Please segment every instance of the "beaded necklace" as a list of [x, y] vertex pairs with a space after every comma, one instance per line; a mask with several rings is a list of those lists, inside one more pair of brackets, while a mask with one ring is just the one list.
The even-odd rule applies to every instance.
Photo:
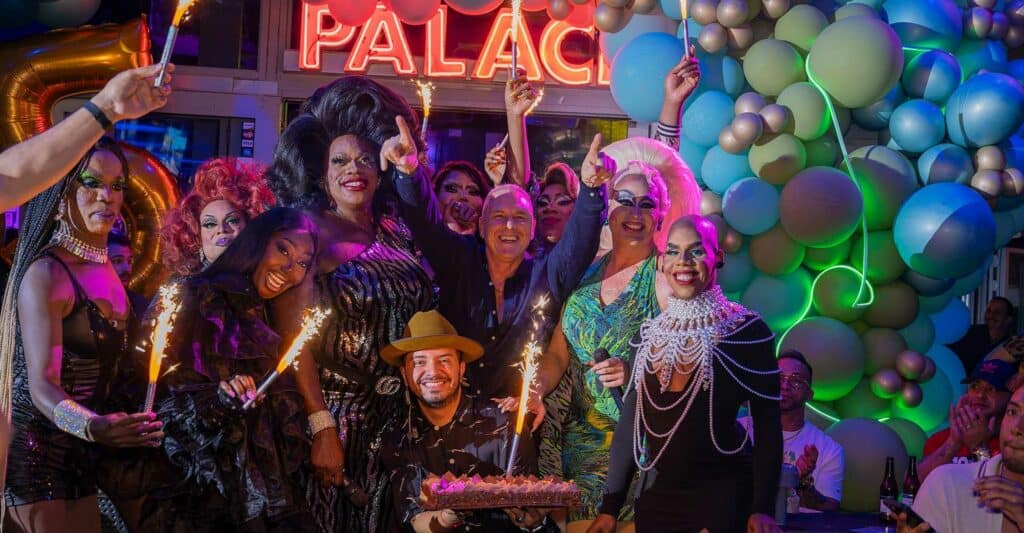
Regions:
[[[686, 300], [670, 297], [667, 308], [662, 314], [645, 322], [641, 328], [636, 358], [629, 387], [637, 393], [637, 410], [634, 422], [634, 459], [641, 470], [648, 471], [656, 465], [679, 427], [688, 414], [699, 392], [705, 390], [714, 398], [714, 376], [713, 365], [716, 360], [738, 385], [760, 398], [779, 400], [779, 396], [770, 396], [755, 390], [738, 377], [734, 369], [755, 375], [777, 374], [779, 369], [763, 370], [751, 369], [741, 364], [720, 349], [719, 344], [748, 345], [770, 341], [774, 336], [746, 341], [728, 339], [755, 321], [746, 319], [752, 313], [742, 306], [726, 299], [719, 286], [715, 285], [693, 298]], [[689, 375], [690, 379], [677, 399], [660, 406], [651, 395], [645, 384], [646, 373], [657, 375], [662, 393], [667, 391], [674, 373]], [[662, 412], [674, 409], [685, 402], [682, 412], [669, 431], [657, 432], [648, 423], [645, 410], [648, 404], [654, 409]], [[745, 435], [743, 442], [735, 450], [724, 450], [718, 443], [713, 428], [713, 399], [709, 404], [709, 430], [712, 443], [719, 452], [726, 455], [736, 454], [743, 449], [749, 437]], [[647, 435], [664, 440], [664, 444], [648, 462], [644, 460], [645, 439]]]

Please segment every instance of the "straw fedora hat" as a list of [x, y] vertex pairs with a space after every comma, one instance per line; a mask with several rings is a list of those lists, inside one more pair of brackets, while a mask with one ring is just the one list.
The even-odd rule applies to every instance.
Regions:
[[480, 344], [468, 338], [460, 336], [452, 325], [436, 310], [422, 312], [418, 312], [409, 321], [404, 331], [404, 338], [398, 339], [383, 348], [380, 353], [380, 357], [389, 365], [399, 367], [403, 365], [403, 356], [408, 353], [421, 350], [440, 348], [452, 348], [462, 353], [462, 361], [468, 363], [475, 361], [483, 355], [483, 349]]

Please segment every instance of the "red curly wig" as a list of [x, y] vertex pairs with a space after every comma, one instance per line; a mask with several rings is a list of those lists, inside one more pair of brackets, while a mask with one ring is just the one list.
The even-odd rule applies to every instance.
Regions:
[[179, 206], [169, 211], [161, 228], [162, 262], [175, 275], [190, 276], [201, 269], [200, 256], [201, 241], [199, 218], [203, 208], [212, 201], [225, 200], [244, 213], [247, 220], [251, 220], [274, 204], [274, 197], [263, 178], [264, 168], [258, 165], [243, 163], [234, 158], [223, 157], [206, 161], [195, 172], [193, 190], [183, 198]]

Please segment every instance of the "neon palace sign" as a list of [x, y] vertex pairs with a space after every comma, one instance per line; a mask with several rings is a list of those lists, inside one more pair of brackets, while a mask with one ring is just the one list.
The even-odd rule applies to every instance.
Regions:
[[[499, 72], [507, 73], [511, 65], [512, 13], [511, 8], [502, 8], [486, 15], [466, 18], [478, 23], [490, 22], [489, 30], [476, 58], [449, 57], [446, 49], [448, 37], [457, 38], [458, 29], [448, 26], [452, 16], [447, 5], [441, 5], [432, 19], [420, 28], [405, 26], [395, 14], [380, 3], [368, 20], [359, 27], [342, 25], [334, 19], [325, 3], [300, 0], [298, 65], [301, 70], [321, 71], [324, 51], [349, 50], [343, 69], [346, 73], [366, 73], [372, 64], [387, 65], [399, 76], [459, 79], [494, 80]], [[543, 80], [569, 86], [606, 86], [610, 84], [610, 67], [597, 47], [598, 33], [595, 26], [579, 27], [565, 21], [549, 20], [539, 34], [533, 35], [527, 24], [519, 24], [519, 65], [531, 80]], [[584, 59], [567, 57], [565, 41], [571, 39], [589, 39], [593, 53]], [[423, 35], [422, 61], [417, 65], [407, 35], [412, 28]]]

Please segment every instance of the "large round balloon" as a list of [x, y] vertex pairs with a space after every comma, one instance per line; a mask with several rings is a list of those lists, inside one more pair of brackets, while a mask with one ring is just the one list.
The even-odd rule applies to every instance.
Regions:
[[1024, 117], [1024, 89], [1018, 81], [1008, 75], [992, 72], [986, 72], [974, 76], [954, 91], [947, 102], [946, 109], [946, 125], [949, 137], [953, 143], [967, 147], [977, 147], [999, 143], [1005, 140], [1020, 127]]
[[894, 226], [895, 241], [901, 257], [910, 268], [926, 276], [939, 279], [961, 277], [977, 269], [993, 249], [995, 237], [995, 222], [991, 210], [979, 194], [969, 187], [954, 183], [939, 183], [926, 186], [912, 195], [904, 204], [897, 215]]
[[879, 487], [883, 479], [886, 457], [895, 457], [896, 479], [902, 479], [908, 465], [907, 450], [898, 433], [891, 428], [877, 421], [863, 418], [851, 418], [836, 423], [826, 433], [843, 448], [845, 473], [844, 471], [841, 509], [848, 511], [877, 514], [879, 510]]
[[883, 421], [882, 423], [894, 430], [900, 437], [907, 449], [907, 455], [916, 457], [920, 460], [923, 456], [923, 449], [928, 437], [926, 433], [915, 423], [907, 419], [890, 417]]
[[873, 326], [900, 329], [905, 327], [912, 323], [919, 311], [919, 302], [916, 292], [908, 285], [899, 280], [889, 284], [875, 286], [875, 300], [868, 308], [864, 315], [864, 321]]
[[[702, 165], [709, 148], [699, 145], [688, 138], [684, 135], [680, 135], [679, 140], [679, 151], [680, 155], [694, 174], [694, 177], [698, 184], [703, 186], [705, 184], [702, 173]], [[745, 156], [740, 156], [742, 159], [742, 164], [744, 168], [743, 176], [753, 174], [749, 169], [749, 165]]]
[[[494, 10], [502, 3], [502, 0], [446, 0], [446, 3], [456, 11], [468, 15], [482, 15]], [[370, 2], [371, 4], [376, 2]]]
[[865, 357], [863, 344], [855, 332], [847, 325], [834, 319], [823, 317], [812, 317], [801, 321], [786, 333], [779, 346], [780, 353], [791, 348], [803, 353], [814, 370], [813, 388], [816, 400], [829, 401], [838, 399], [849, 393], [860, 381], [864, 373]]
[[903, 68], [903, 54], [900, 40], [890, 26], [880, 20], [868, 17], [852, 17], [833, 23], [820, 34], [812, 47], [807, 59], [810, 72], [834, 99], [842, 105], [851, 108], [866, 106], [880, 100], [898, 80]]
[[934, 326], [930, 319], [928, 314], [921, 310], [911, 324], [900, 330], [899, 333], [905, 340], [908, 348], [919, 352], [924, 353], [932, 346], [935, 335], [935, 331]]
[[661, 14], [634, 14], [628, 24], [620, 31], [613, 33], [601, 32], [599, 39], [599, 46], [606, 60], [610, 63], [621, 48], [640, 35], [656, 32], [675, 35], [677, 23]]
[[950, 279], [936, 279], [927, 277], [908, 269], [902, 274], [902, 279], [917, 291], [921, 296], [935, 296], [947, 291], [954, 286], [954, 280]]
[[963, 79], [967, 79], [982, 71], [997, 72], [1005, 72], [1007, 62], [1007, 49], [1005, 44], [1000, 41], [985, 39], [979, 40], [965, 39], [956, 50], [955, 55], [961, 67]]
[[[867, 276], [869, 281], [875, 284], [886, 284], [899, 279], [906, 270], [906, 266], [900, 257], [893, 238], [893, 233], [887, 230], [869, 231], [867, 240], [868, 252]], [[863, 250], [864, 242], [862, 236], [858, 236], [854, 241], [851, 248], [851, 264], [858, 270], [863, 270]]]
[[955, 57], [945, 50], [935, 49], [923, 53], [906, 62], [901, 79], [902, 85], [907, 95], [913, 98], [922, 98], [938, 104], [943, 104], [961, 82], [961, 68]]
[[889, 123], [890, 133], [894, 141], [905, 151], [912, 153], [920, 153], [940, 143], [945, 136], [945, 118], [942, 111], [936, 104], [924, 99], [912, 99], [904, 102], [893, 111]]
[[851, 244], [849, 240], [840, 243], [834, 246], [825, 248], [808, 248], [805, 254], [804, 265], [813, 270], [821, 271], [844, 262], [849, 256]]
[[89, 21], [100, 7], [101, 0], [46, 0], [38, 2], [39, 8], [37, 14], [37, 20], [41, 23], [52, 28], [75, 27], [85, 24]]
[[732, 122], [734, 115], [734, 101], [728, 94], [715, 90], [707, 90], [693, 97], [682, 114], [682, 131], [690, 139], [698, 144], [709, 147], [717, 144], [719, 132]]
[[723, 291], [728, 292], [740, 292], [747, 288], [755, 273], [755, 270], [747, 249], [742, 247], [740, 250], [734, 253], [726, 254], [723, 267], [717, 270], [717, 280]]
[[744, 73], [751, 87], [761, 94], [768, 96], [775, 96], [781, 93], [783, 89], [794, 83], [806, 80], [803, 57], [790, 43], [771, 38], [761, 40], [755, 43], [748, 49], [744, 58], [743, 67]]
[[891, 401], [880, 398], [872, 392], [870, 378], [863, 378], [851, 392], [833, 403], [841, 418], [853, 418], [858, 417], [874, 419], [887, 418], [891, 413]]
[[917, 181], [913, 165], [902, 153], [883, 146], [873, 145], [859, 148], [850, 154], [850, 159], [864, 198], [864, 215], [869, 230], [890, 229], [902, 203], [917, 189]]
[[952, 344], [959, 340], [965, 335], [971, 324], [971, 314], [965, 303], [960, 298], [954, 298], [939, 312], [931, 314], [930, 318], [936, 328], [935, 342], [942, 344]]
[[920, 311], [928, 315], [940, 311], [948, 304], [950, 300], [956, 296], [955, 291], [956, 286], [954, 282], [954, 286], [948, 290], [933, 296], [921, 296], [918, 298]]
[[642, 35], [627, 43], [614, 58], [611, 75], [611, 90], [613, 98], [621, 109], [633, 119], [642, 122], [653, 122], [658, 120], [664, 95], [664, 78], [683, 56], [684, 49], [679, 40], [672, 35], [656, 32]]
[[698, 167], [703, 180], [707, 187], [718, 194], [723, 194], [735, 182], [745, 177], [750, 177], [753, 173], [748, 162], [748, 156], [744, 154], [730, 154], [717, 145], [707, 151], [702, 163]]
[[[359, 26], [366, 22], [376, 9], [377, 2], [373, 0], [327, 0], [327, 5], [332, 16], [338, 23], [348, 26]], [[489, 1], [490, 5], [487, 12], [496, 7], [499, 2]], [[457, 10], [456, 3], [448, 3]], [[470, 0], [466, 3], [475, 3]]]
[[[785, 106], [791, 110], [794, 119], [793, 134], [804, 142], [819, 138], [827, 131], [831, 124], [830, 115], [824, 98], [818, 90], [809, 82], [800, 82], [789, 86], [781, 92], [777, 98], [776, 103]], [[797, 6], [813, 9], [811, 6]]]
[[727, 55], [698, 54], [701, 73], [701, 89], [723, 91], [733, 97], [740, 96], [746, 84], [742, 67], [737, 60]]
[[782, 185], [805, 167], [807, 157], [806, 150], [802, 142], [793, 135], [786, 133], [782, 133], [754, 143], [749, 152], [749, 165], [752, 171], [759, 177], [775, 185]]
[[966, 385], [960, 383], [967, 377], [967, 370], [955, 352], [943, 344], [936, 342], [932, 347], [927, 350], [926, 354], [934, 363], [936, 367], [948, 381], [954, 397], [958, 397], [966, 392]]
[[[935, 377], [927, 382], [920, 385], [923, 395], [923, 401], [915, 407], [906, 406], [899, 397], [893, 401], [892, 416], [907, 419], [914, 422], [927, 432], [932, 431], [946, 421], [950, 406], [955, 399], [949, 379], [940, 368], [937, 368]], [[875, 441], [871, 441], [873, 447]]]
[[889, 368], [895, 368], [898, 355], [908, 349], [905, 339], [896, 331], [888, 328], [871, 328], [862, 334], [861, 338], [865, 346], [866, 356], [865, 375], [873, 375], [881, 370]]
[[892, 113], [896, 107], [907, 98], [900, 84], [895, 84], [892, 89], [885, 94], [882, 98], [875, 102], [853, 110], [852, 115], [853, 120], [860, 126], [865, 129], [875, 131], [882, 130], [888, 127], [889, 121]]
[[438, 7], [440, 6], [440, 0], [389, 0], [390, 7], [403, 23], [413, 25], [420, 25], [425, 24], [436, 15]]
[[773, 331], [782, 332], [802, 317], [809, 303], [812, 280], [807, 272], [799, 268], [788, 274], [777, 277], [756, 273], [742, 296], [741, 301], [743, 305], [758, 312]]
[[779, 208], [780, 222], [790, 236], [799, 243], [814, 247], [829, 247], [849, 238], [856, 229], [864, 207], [860, 192], [854, 182], [845, 173], [830, 167], [812, 167], [799, 172], [787, 182], [780, 196]]
[[[842, 266], [835, 268], [831, 268], [821, 273], [814, 284], [812, 298], [814, 309], [823, 316], [836, 319], [845, 322], [850, 322], [861, 317], [866, 309], [856, 305], [861, 283], [861, 274], [849, 267]], [[807, 253], [816, 250], [812, 248]]]
[[965, 149], [957, 145], [945, 143], [936, 145], [924, 152], [918, 159], [917, 165], [921, 182], [926, 185], [945, 182], [953, 182], [968, 185], [975, 171], [972, 159]]
[[809, 5], [797, 5], [792, 8], [775, 23], [775, 38], [790, 43], [802, 52], [807, 53], [817, 37], [829, 24], [827, 17], [816, 7]]
[[805, 247], [792, 240], [779, 224], [772, 228], [752, 238], [750, 242], [750, 252], [753, 263], [763, 273], [774, 276], [779, 276], [797, 270], [803, 260]]
[[742, 179], [734, 183], [725, 193], [722, 198], [722, 207], [725, 220], [736, 230], [747, 235], [755, 235], [765, 232], [775, 225], [779, 218], [778, 192], [775, 187], [757, 178], [751, 177]]
[[960, 42], [963, 31], [963, 25], [961, 11], [954, 0], [931, 0], [927, 2], [916, 0], [885, 0], [882, 9], [884, 14], [904, 45], [919, 48], [933, 48], [949, 50], [955, 49]]

